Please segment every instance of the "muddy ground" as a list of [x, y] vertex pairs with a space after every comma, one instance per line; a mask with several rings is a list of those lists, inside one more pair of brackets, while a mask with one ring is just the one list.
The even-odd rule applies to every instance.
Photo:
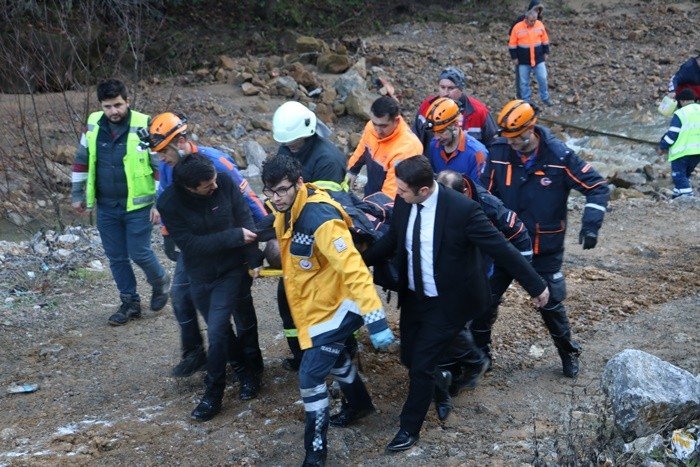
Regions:
[[[644, 199], [613, 201], [596, 249], [584, 252], [576, 242], [583, 199], [572, 201], [565, 268], [569, 289], [568, 307], [574, 332], [584, 347], [581, 373], [576, 381], [562, 377], [558, 357], [536, 313], [519, 287], [511, 287], [495, 329], [495, 367], [478, 389], [455, 398], [455, 410], [446, 423], [441, 425], [431, 408], [418, 446], [405, 453], [387, 457], [383, 449], [398, 428], [398, 417], [408, 384], [396, 352], [378, 353], [366, 344], [361, 353], [363, 374], [379, 411], [348, 430], [330, 429], [330, 464], [417, 465], [509, 465], [538, 462], [583, 464], [605, 449], [616, 460], [598, 380], [605, 362], [623, 348], [642, 349], [696, 374], [700, 371], [697, 332], [700, 322], [700, 205]], [[169, 307], [119, 329], [107, 326], [106, 319], [118, 301], [110, 275], [81, 269], [69, 273], [53, 274], [39, 291], [18, 296], [0, 306], [0, 465], [89, 464], [177, 464], [294, 465], [302, 461], [303, 413], [295, 375], [281, 368], [281, 360], [287, 353], [276, 311], [274, 278], [257, 280], [253, 292], [260, 323], [260, 337], [266, 364], [263, 390], [256, 401], [239, 402], [234, 384], [227, 390], [222, 413], [209, 423], [193, 423], [188, 417], [203, 392], [202, 373], [182, 381], [167, 376], [179, 357], [177, 327]], [[698, 18], [697, 2], [595, 2], [558, 9], [548, 17], [548, 27], [558, 35], [552, 66], [556, 113], [610, 112], [624, 105], [639, 105], [641, 113], [653, 111], [660, 89], [680, 62], [693, 53], [681, 44], [700, 44], [697, 29], [682, 23], [676, 31], [668, 14]], [[474, 64], [480, 74], [469, 73], [482, 98], [495, 108], [511, 95], [507, 58], [489, 62], [490, 54], [502, 54], [507, 25], [498, 23], [481, 36], [472, 25], [450, 25], [455, 34], [434, 50], [429, 41], [437, 36], [435, 24], [402, 25], [384, 35], [366, 38], [372, 53], [385, 55], [388, 72], [402, 88], [416, 90], [405, 95], [405, 109], [431, 91], [434, 69], [453, 60]], [[239, 89], [220, 84], [180, 87], [175, 81], [147, 87], [144, 95], [190, 108], [199, 122], [204, 143], [228, 143], [227, 131], [215, 124], [224, 119], [243, 119], [255, 112], [269, 119], [280, 98], [242, 97]], [[34, 394], [7, 395], [3, 388], [15, 382], [40, 384]], [[335, 130], [349, 134], [361, 129], [361, 122], [345, 116], [335, 123]], [[57, 124], [49, 129], [53, 144], [68, 142], [72, 132]], [[41, 96], [40, 109], [60, 109], [64, 96]], [[268, 149], [273, 147], [269, 132], [259, 129], [249, 132]], [[397, 330], [395, 298], [386, 306], [391, 324]], [[631, 66], [617, 74], [609, 70], [622, 60]], [[68, 95], [80, 108], [80, 94]], [[5, 122], [14, 117], [6, 112], [2, 117]], [[653, 72], [643, 74], [645, 62]]]

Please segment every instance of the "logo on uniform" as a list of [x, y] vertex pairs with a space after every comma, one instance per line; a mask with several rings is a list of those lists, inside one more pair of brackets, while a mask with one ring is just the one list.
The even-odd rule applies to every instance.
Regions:
[[347, 249], [347, 244], [343, 238], [341, 237], [340, 237], [334, 240], [333, 239], [333, 244], [338, 253], [341, 253]]
[[307, 270], [311, 269], [313, 265], [312, 264], [308, 259], [302, 259], [301, 261], [300, 259], [299, 265], [302, 269]]
[[546, 187], [547, 186], [551, 185], [552, 181], [551, 179], [547, 177], [543, 177], [540, 181], [541, 185]]

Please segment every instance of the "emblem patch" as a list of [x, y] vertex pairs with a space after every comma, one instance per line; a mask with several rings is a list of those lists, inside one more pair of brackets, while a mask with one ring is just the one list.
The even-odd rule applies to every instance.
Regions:
[[312, 264], [308, 259], [302, 259], [301, 261], [300, 259], [299, 265], [302, 269], [307, 270], [311, 269], [313, 265]]
[[553, 182], [547, 177], [543, 177], [540, 181], [541, 185], [544, 186], [548, 186]]
[[333, 244], [338, 253], [342, 253], [344, 251], [348, 248], [346, 243], [344, 239], [339, 237], [333, 241]]

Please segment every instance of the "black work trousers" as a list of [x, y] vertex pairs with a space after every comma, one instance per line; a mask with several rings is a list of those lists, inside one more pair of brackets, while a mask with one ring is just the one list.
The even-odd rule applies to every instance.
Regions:
[[435, 384], [435, 374], [441, 359], [448, 350], [454, 339], [463, 327], [449, 322], [440, 308], [438, 298], [426, 298], [420, 299], [409, 290], [402, 304], [400, 323], [401, 351], [401, 361], [409, 369], [409, 391], [400, 416], [401, 428], [414, 436], [419, 433], [428, 410], [432, 401]]

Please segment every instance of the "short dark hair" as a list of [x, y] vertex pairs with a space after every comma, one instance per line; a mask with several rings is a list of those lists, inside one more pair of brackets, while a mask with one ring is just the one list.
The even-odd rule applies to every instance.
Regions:
[[262, 180], [265, 187], [274, 187], [285, 179], [295, 184], [302, 174], [302, 169], [301, 164], [298, 159], [284, 154], [278, 154], [264, 162], [262, 168]]
[[392, 119], [396, 118], [399, 114], [400, 110], [398, 101], [392, 97], [386, 96], [382, 96], [375, 100], [372, 104], [370, 109], [372, 113], [375, 117], [382, 118], [388, 115]]
[[127, 98], [127, 89], [125, 85], [122, 81], [115, 79], [109, 79], [99, 83], [97, 87], [97, 97], [99, 102], [110, 99], [113, 99], [119, 96], [126, 100]]
[[202, 182], [206, 182], [212, 180], [216, 174], [216, 170], [212, 161], [204, 155], [198, 154], [191, 154], [181, 159], [175, 167], [173, 175], [174, 183], [180, 186], [192, 189], [199, 187]]
[[463, 193], [466, 187], [464, 177], [459, 173], [455, 171], [451, 170], [442, 170], [437, 176], [437, 181], [444, 184], [444, 185], [457, 191]]
[[432, 167], [428, 159], [422, 155], [416, 155], [403, 160], [396, 164], [395, 169], [396, 177], [408, 185], [415, 194], [422, 187], [431, 187], [434, 180], [434, 175]]

